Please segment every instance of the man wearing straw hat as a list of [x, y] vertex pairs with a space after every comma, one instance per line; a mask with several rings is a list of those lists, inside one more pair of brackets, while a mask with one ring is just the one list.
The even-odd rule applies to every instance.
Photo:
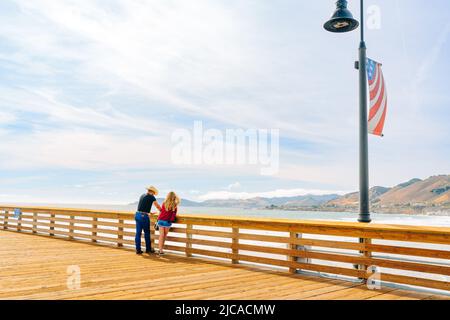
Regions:
[[153, 203], [157, 209], [162, 210], [155, 197], [158, 194], [158, 190], [153, 186], [149, 186], [146, 193], [141, 196], [139, 201], [137, 211], [135, 215], [136, 227], [136, 234], [135, 238], [136, 250], [136, 254], [142, 254], [143, 252], [141, 249], [141, 239], [142, 231], [144, 231], [144, 235], [146, 248], [146, 253], [153, 253], [154, 249], [151, 247], [150, 230], [150, 215]]

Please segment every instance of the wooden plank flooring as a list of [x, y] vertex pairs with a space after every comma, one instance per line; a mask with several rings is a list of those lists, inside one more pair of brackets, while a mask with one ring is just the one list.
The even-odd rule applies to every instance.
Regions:
[[[448, 296], [439, 296], [428, 293], [408, 291], [385, 287], [381, 290], [369, 290], [363, 285], [351, 282], [300, 275], [293, 275], [282, 272], [195, 258], [186, 258], [172, 253], [162, 257], [145, 255], [137, 257], [132, 250], [128, 250], [14, 232], [0, 231], [0, 299], [393, 299], [448, 299]], [[70, 290], [67, 286], [68, 273], [66, 269], [70, 266], [78, 266], [80, 270], [81, 288]]]

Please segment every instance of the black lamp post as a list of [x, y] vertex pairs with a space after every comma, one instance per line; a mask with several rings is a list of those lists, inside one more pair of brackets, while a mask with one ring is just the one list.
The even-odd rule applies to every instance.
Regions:
[[[364, 1], [360, 0], [361, 26], [361, 36], [359, 48], [359, 62], [358, 66], [359, 72], [359, 168], [360, 172], [359, 179], [360, 198], [359, 205], [359, 222], [367, 223], [371, 222], [370, 214], [369, 191], [368, 164], [368, 137], [367, 96], [366, 51], [366, 47], [364, 39]], [[337, 8], [330, 20], [324, 24], [324, 28], [328, 31], [336, 33], [341, 33], [355, 30], [359, 25], [358, 21], [354, 19], [351, 13], [347, 8], [347, 0], [338, 0], [336, 3]]]

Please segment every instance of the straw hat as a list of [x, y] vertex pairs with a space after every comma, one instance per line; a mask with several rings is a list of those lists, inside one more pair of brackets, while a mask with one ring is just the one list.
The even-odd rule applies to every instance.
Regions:
[[159, 192], [158, 192], [157, 188], [153, 186], [150, 186], [146, 188], [148, 191], [152, 191], [155, 195], [158, 195]]

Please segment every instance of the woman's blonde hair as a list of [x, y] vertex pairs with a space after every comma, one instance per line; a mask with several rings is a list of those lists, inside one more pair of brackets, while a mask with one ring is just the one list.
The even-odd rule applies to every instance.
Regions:
[[180, 202], [180, 201], [179, 197], [174, 193], [176, 192], [169, 192], [164, 202], [164, 207], [165, 205], [166, 210], [172, 211], [175, 210]]

